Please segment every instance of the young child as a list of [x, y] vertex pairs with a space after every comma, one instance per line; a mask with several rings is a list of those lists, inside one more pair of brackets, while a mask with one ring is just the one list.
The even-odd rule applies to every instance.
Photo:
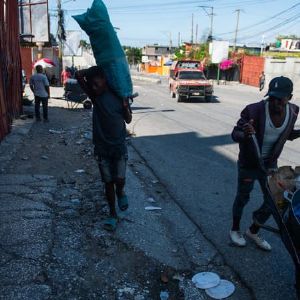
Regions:
[[95, 154], [97, 158], [102, 179], [105, 185], [105, 190], [110, 212], [110, 217], [105, 221], [104, 228], [113, 232], [116, 228], [118, 219], [115, 204], [115, 195], [117, 196], [117, 200], [120, 210], [125, 211], [128, 207], [128, 199], [124, 191], [125, 183], [125, 177], [128, 154], [125, 140], [126, 136], [126, 126], [125, 121], [128, 125], [132, 120], [132, 116], [129, 104], [128, 99], [122, 99], [114, 95], [108, 85], [102, 69], [99, 67], [92, 67], [86, 70], [81, 70], [76, 73], [76, 78], [83, 89], [91, 99], [93, 103], [93, 141], [95, 148]]

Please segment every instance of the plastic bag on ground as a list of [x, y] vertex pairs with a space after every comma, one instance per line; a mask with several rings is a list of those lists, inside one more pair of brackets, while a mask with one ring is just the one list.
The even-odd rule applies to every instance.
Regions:
[[87, 12], [81, 15], [73, 16], [80, 26], [87, 34], [89, 37], [97, 65], [102, 67], [106, 76], [110, 88], [120, 97], [128, 97], [132, 95], [133, 91], [132, 82], [128, 65], [125, 54], [114, 29], [110, 21], [109, 15], [106, 7], [102, 0], [94, 0], [91, 8], [87, 10]]

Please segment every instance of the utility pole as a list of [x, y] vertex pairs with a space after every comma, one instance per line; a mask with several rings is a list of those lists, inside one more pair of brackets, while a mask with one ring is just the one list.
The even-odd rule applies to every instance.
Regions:
[[192, 22], [191, 37], [191, 43], [193, 46], [194, 38], [194, 14], [192, 14]]
[[169, 35], [169, 55], [171, 58], [172, 50], [172, 33], [170, 30]]
[[210, 30], [211, 42], [213, 39], [213, 23], [214, 11], [214, 7], [211, 7], [211, 16], [210, 14], [211, 20], [211, 25]]
[[[210, 6], [197, 6], [201, 8], [202, 8], [208, 17], [210, 17], [210, 31], [208, 40], [212, 41], [213, 39], [213, 23], [214, 11], [214, 7]], [[210, 13], [206, 10], [209, 9], [212, 11]]]
[[195, 39], [195, 43], [197, 46], [198, 40], [198, 24], [196, 24], [196, 28]]
[[237, 51], [236, 50], [237, 38], [239, 26], [239, 22], [241, 9], [238, 9], [236, 10], [237, 14], [237, 20], [235, 34], [234, 43], [233, 52]]
[[178, 47], [182, 46], [181, 45], [181, 34], [179, 31], [178, 36]]
[[[63, 42], [65, 39], [65, 31], [63, 25], [64, 27], [64, 17], [63, 13], [61, 0], [57, 0], [57, 4], [58, 22], [58, 26], [57, 33], [58, 31], [59, 49], [59, 74], [61, 74], [63, 65], [62, 59], [63, 53]], [[59, 77], [60, 79], [60, 76]]]

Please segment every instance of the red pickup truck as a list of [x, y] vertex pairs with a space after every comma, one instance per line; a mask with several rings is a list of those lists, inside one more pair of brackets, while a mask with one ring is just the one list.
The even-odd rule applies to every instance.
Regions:
[[203, 72], [199, 70], [193, 69], [194, 70], [188, 69], [180, 69], [174, 76], [170, 82], [170, 93], [172, 98], [177, 98], [177, 102], [182, 102], [183, 100], [200, 99], [200, 98], [205, 99], [206, 102], [210, 102], [212, 98], [213, 92], [213, 86], [211, 82], [207, 80]]

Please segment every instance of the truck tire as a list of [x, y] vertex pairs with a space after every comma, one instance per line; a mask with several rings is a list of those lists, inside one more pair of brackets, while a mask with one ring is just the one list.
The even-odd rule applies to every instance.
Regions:
[[170, 89], [170, 92], [171, 98], [175, 98], [176, 96], [174, 92]]
[[183, 102], [183, 97], [181, 95], [177, 94], [176, 96], [177, 100], [178, 103]]
[[212, 95], [208, 95], [210, 96], [205, 96], [205, 100], [208, 104], [209, 103], [212, 101]]
[[87, 99], [88, 100], [83, 101], [83, 105], [84, 109], [91, 109], [92, 108], [92, 104], [91, 100]]

